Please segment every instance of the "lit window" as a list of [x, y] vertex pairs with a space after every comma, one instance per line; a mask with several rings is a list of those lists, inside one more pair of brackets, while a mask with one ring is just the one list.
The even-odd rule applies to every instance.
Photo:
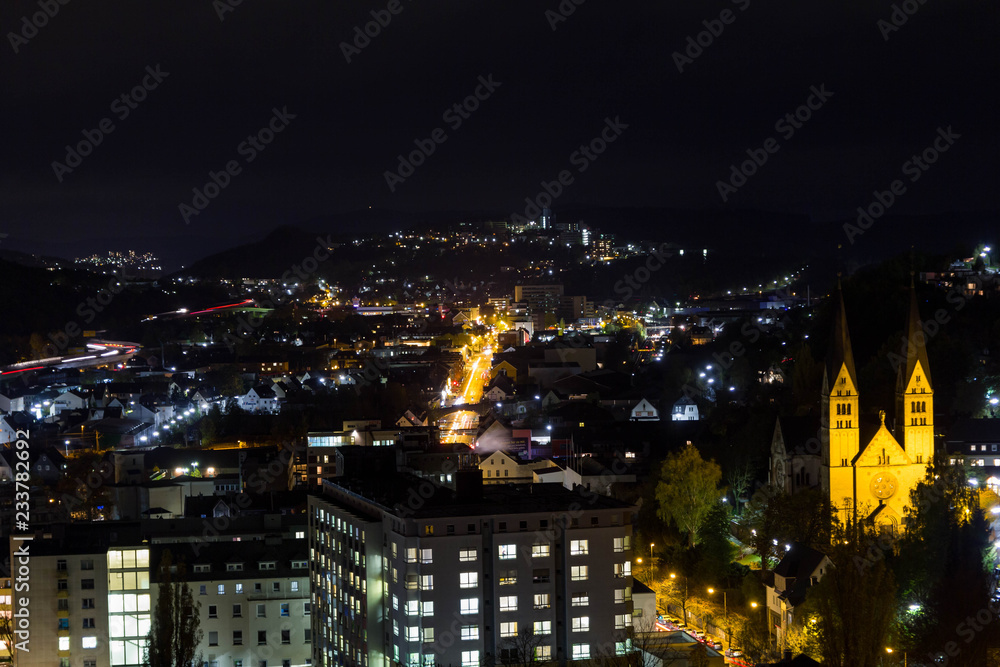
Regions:
[[632, 625], [632, 618], [630, 614], [621, 614], [615, 616], [615, 629], [620, 630]]
[[421, 563], [426, 564], [430, 564], [433, 562], [432, 549], [421, 549]]
[[478, 576], [477, 572], [464, 572], [460, 574], [460, 588], [474, 588], [478, 586]]
[[479, 667], [480, 663], [479, 651], [462, 651], [462, 663], [461, 667]]
[[460, 613], [464, 615], [477, 614], [479, 607], [478, 602], [479, 602], [478, 598], [460, 599]]
[[467, 625], [461, 627], [461, 640], [479, 640], [479, 630], [478, 625]]
[[540, 594], [534, 594], [534, 609], [546, 609], [550, 607], [550, 598], [548, 593], [544, 593]]
[[534, 656], [536, 661], [547, 661], [551, 660], [551, 646], [545, 645], [540, 646], [536, 646], [534, 650]]
[[417, 548], [406, 548], [406, 562], [411, 563], [415, 563], [417, 560]]
[[499, 599], [499, 610], [502, 612], [510, 612], [517, 611], [518, 604], [517, 600], [517, 596], [501, 596]]
[[499, 560], [508, 560], [516, 558], [516, 545], [512, 544], [507, 544], [503, 545], [499, 545]]
[[421, 640], [420, 627], [416, 626], [408, 626], [406, 629], [406, 640], [412, 642], [416, 642]]
[[571, 566], [571, 581], [586, 581], [588, 578], [588, 566]]
[[587, 555], [589, 552], [589, 540], [571, 540], [570, 553], [575, 556], [580, 555]]
[[537, 545], [533, 545], [532, 550], [532, 557], [548, 557], [550, 554], [550, 546], [547, 544], [541, 544]]
[[572, 595], [571, 602], [571, 606], [589, 606], [589, 595], [585, 593]]
[[546, 635], [551, 634], [551, 620], [545, 620], [543, 621], [535, 621], [533, 627], [533, 633], [536, 635]]
[[626, 536], [624, 537], [614, 538], [613, 543], [613, 549], [615, 553], [620, 553], [626, 550], [630, 549], [630, 536]]
[[421, 590], [433, 590], [434, 586], [433, 575], [421, 575], [420, 580], [420, 586]]
[[422, 604], [422, 615], [426, 617], [427, 616], [434, 616], [434, 601], [424, 601]]
[[462, 549], [459, 554], [459, 560], [463, 562], [474, 561], [477, 559], [477, 553], [475, 549]]
[[577, 660], [590, 659], [590, 644], [572, 644], [572, 659]]
[[503, 638], [511, 638], [517, 636], [517, 621], [512, 621], [510, 622], [501, 622], [500, 627], [500, 636]]
[[70, 639], [68, 636], [58, 637], [58, 651], [70, 651]]
[[589, 631], [589, 616], [584, 616], [580, 617], [576, 617], [572, 618], [572, 632], [585, 632]]

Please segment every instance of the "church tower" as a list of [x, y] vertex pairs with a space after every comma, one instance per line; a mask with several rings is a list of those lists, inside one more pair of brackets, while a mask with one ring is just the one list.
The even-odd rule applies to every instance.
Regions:
[[933, 394], [926, 348], [926, 336], [920, 322], [915, 291], [911, 277], [910, 296], [910, 307], [905, 344], [905, 363], [898, 356], [896, 392], [896, 440], [901, 442], [909, 458], [915, 463], [927, 464], [932, 462], [934, 447], [933, 410]]
[[821, 395], [821, 440], [823, 447], [823, 486], [829, 493], [831, 503], [835, 509], [847, 510], [853, 507], [854, 491], [853, 463], [860, 450], [859, 406], [858, 385], [842, 292], [838, 281], [838, 309], [834, 319], [834, 326], [830, 349], [824, 371]]

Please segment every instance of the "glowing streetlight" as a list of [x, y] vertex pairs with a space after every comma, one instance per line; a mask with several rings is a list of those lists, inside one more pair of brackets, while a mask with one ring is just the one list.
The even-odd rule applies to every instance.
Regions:
[[[728, 619], [727, 592], [723, 589], [722, 592], [724, 599], [724, 615], [727, 621]], [[716, 592], [715, 589], [710, 587], [708, 590], [709, 594], [713, 594]]]

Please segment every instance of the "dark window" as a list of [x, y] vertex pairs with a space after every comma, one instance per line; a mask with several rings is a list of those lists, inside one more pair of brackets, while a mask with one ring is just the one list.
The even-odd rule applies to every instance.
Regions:
[[266, 645], [266, 630], [259, 630], [257, 634], [257, 645]]
[[91, 590], [95, 588], [94, 579], [82, 579], [81, 582], [81, 589], [86, 590]]

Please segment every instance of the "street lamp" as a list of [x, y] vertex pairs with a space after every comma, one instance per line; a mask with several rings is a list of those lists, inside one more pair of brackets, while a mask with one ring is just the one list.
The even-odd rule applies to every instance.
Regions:
[[[904, 667], [906, 667], [907, 663], [907, 655], [905, 651], [903, 652], [904, 662]], [[891, 655], [893, 653], [893, 649], [890, 647], [886, 647], [886, 653]]]
[[[688, 596], [688, 581], [686, 575], [684, 578], [685, 586], [684, 591], [684, 595], [682, 598], [682, 606], [683, 620], [685, 624], [688, 619], [686, 611], [686, 600]], [[669, 577], [673, 580], [677, 579], [675, 573], [670, 573]]]
[[[727, 621], [728, 619], [727, 595], [726, 590], [722, 590], [723, 595], [724, 599], [724, 614]], [[710, 587], [708, 590], [709, 594], [713, 594], [716, 592], [715, 589]]]
[[[771, 648], [771, 627], [769, 619], [767, 616], [767, 609], [761, 609], [765, 617], [765, 624], [767, 628], [768, 634], [768, 651], [770, 654]], [[750, 602], [751, 606], [754, 610], [759, 606], [757, 602]]]
[[652, 584], [653, 578], [653, 551], [654, 543], [650, 543], [649, 572], [649, 579]]

